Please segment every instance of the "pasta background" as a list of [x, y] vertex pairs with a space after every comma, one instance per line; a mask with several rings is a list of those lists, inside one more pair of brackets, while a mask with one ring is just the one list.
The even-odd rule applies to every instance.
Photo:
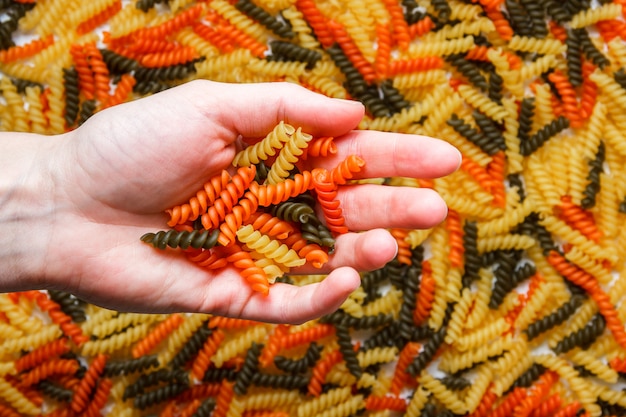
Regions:
[[[358, 128], [436, 136], [458, 147], [464, 155], [460, 171], [445, 178], [374, 178], [366, 181], [385, 185], [435, 188], [451, 207], [448, 220], [430, 230], [390, 230], [402, 249], [398, 258], [379, 270], [363, 273], [361, 285], [336, 312], [296, 327], [196, 314], [144, 315], [105, 310], [66, 293], [32, 291], [0, 295], [0, 415], [227, 416], [511, 416], [626, 416], [626, 397], [620, 389], [626, 381], [626, 179], [626, 1], [550, 0], [372, 0], [362, 1], [292, 0], [138, 0], [83, 2], [75, 0], [0, 0], [0, 130], [55, 134], [74, 129], [96, 112], [199, 78], [231, 83], [290, 82], [328, 96], [362, 101], [367, 111]], [[354, 183], [351, 175], [367, 163], [355, 155], [331, 171], [293, 172], [299, 158], [335, 153], [333, 138], [315, 138], [281, 122], [268, 137], [238, 154], [233, 164], [241, 168], [238, 175], [221, 174], [208, 180], [200, 191], [169, 211], [171, 225], [183, 228], [177, 232], [160, 232], [141, 239], [158, 247], [189, 247], [188, 259], [210, 269], [233, 263], [256, 290], [268, 292], [274, 279], [298, 286], [325, 278], [284, 274], [290, 267], [307, 261], [318, 267], [328, 260], [333, 234], [347, 231], [335, 199], [337, 186]], [[301, 205], [280, 205], [290, 198], [318, 196], [325, 218], [303, 224], [312, 215]], [[197, 220], [216, 233], [198, 233], [184, 229]], [[263, 164], [273, 156], [276, 166]]]

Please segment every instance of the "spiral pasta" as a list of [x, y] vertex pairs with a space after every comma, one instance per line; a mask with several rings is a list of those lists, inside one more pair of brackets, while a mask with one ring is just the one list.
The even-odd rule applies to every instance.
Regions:
[[[0, 319], [0, 374], [11, 387], [4, 388], [0, 414], [70, 414], [73, 393], [80, 384], [90, 384], [82, 415], [133, 415], [139, 410], [162, 415], [273, 416], [298, 415], [451, 415], [463, 411], [464, 416], [623, 415], [626, 405], [622, 394], [612, 385], [623, 380], [624, 267], [625, 234], [620, 226], [624, 219], [625, 95], [624, 2], [480, 0], [476, 2], [395, 0], [346, 1], [302, 0], [217, 1], [159, 0], [78, 2], [74, 0], [20, 1], [2, 3], [0, 130], [52, 134], [70, 131], [103, 109], [199, 78], [235, 83], [288, 81], [325, 96], [362, 101], [366, 113], [355, 128], [436, 136], [458, 148], [464, 156], [461, 170], [445, 178], [362, 178], [367, 172], [356, 155], [349, 155], [344, 137], [312, 137], [295, 156], [279, 160], [284, 172], [267, 181], [269, 172], [299, 126], [282, 139], [246, 138], [233, 166], [251, 170], [240, 183], [223, 171], [168, 212], [171, 229], [144, 235], [144, 240], [211, 271], [231, 265], [256, 281], [255, 298], [272, 285], [303, 285], [321, 282], [325, 275], [299, 276], [266, 256], [277, 253], [262, 246], [256, 250], [241, 241], [253, 236], [288, 253], [316, 269], [326, 265], [351, 219], [343, 218], [341, 187], [363, 185], [432, 188], [450, 206], [446, 222], [429, 229], [390, 229], [403, 246], [400, 255], [380, 269], [361, 273], [361, 286], [333, 313], [299, 326], [280, 326], [226, 318], [190, 315], [162, 341], [132, 360], [133, 348], [176, 315], [149, 317], [100, 309], [61, 292], [7, 294]], [[92, 363], [99, 354], [112, 356], [95, 379], [76, 365]], [[252, 341], [248, 333], [260, 326], [267, 330]], [[246, 341], [227, 354], [219, 350]]]

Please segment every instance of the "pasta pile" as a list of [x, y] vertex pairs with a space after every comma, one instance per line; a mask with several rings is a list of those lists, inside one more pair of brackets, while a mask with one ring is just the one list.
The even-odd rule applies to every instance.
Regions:
[[[350, 156], [330, 171], [322, 168], [298, 172], [295, 163], [311, 157], [324, 157], [335, 154], [337, 150], [332, 137], [317, 138], [281, 121], [263, 140], [240, 151], [233, 160], [233, 165], [240, 167], [237, 173], [231, 177], [226, 170], [212, 178], [186, 203], [168, 209], [172, 230], [144, 234], [141, 240], [161, 249], [182, 247], [190, 260], [209, 270], [222, 268], [229, 264], [235, 266], [253, 290], [267, 295], [271, 283], [293, 268], [308, 263], [319, 269], [328, 261], [328, 253], [334, 250], [334, 234], [348, 233], [337, 196], [339, 186], [345, 184], [363, 167], [365, 161], [356, 155]], [[325, 223], [321, 222], [314, 211], [317, 204], [321, 207]]]
[[[105, 310], [58, 291], [0, 294], [0, 415], [198, 416], [448, 416], [626, 416], [626, 394], [620, 389], [626, 374], [626, 226], [626, 2], [622, 0], [476, 0], [345, 0], [210, 0], [95, 0], [4, 0], [0, 36], [0, 129], [53, 134], [76, 128], [97, 111], [199, 78], [235, 83], [289, 81], [328, 96], [362, 101], [367, 113], [358, 128], [429, 135], [445, 139], [463, 152], [462, 168], [444, 179], [380, 178], [375, 181], [388, 186], [432, 187], [442, 195], [451, 210], [444, 223], [428, 230], [390, 230], [401, 246], [397, 258], [382, 269], [362, 274], [362, 284], [335, 313], [298, 326], [275, 325], [199, 314], [145, 315]], [[194, 232], [181, 226], [202, 206], [200, 192], [194, 201], [169, 211], [172, 231], [143, 237], [146, 242], [187, 247], [190, 257], [219, 249], [213, 241], [245, 241], [255, 232], [217, 229], [209, 209], [194, 219], [225, 235]], [[242, 155], [238, 173], [225, 181], [263, 187], [254, 154]], [[323, 276], [283, 276], [278, 279], [298, 286], [321, 280]], [[298, 175], [287, 169], [271, 180], [278, 184]], [[284, 271], [278, 266], [264, 273], [272, 277]], [[222, 183], [221, 176], [209, 180], [208, 186]], [[325, 227], [342, 227], [326, 219]]]

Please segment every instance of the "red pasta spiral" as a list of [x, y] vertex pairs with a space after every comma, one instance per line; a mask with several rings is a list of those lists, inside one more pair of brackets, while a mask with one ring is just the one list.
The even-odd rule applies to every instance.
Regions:
[[185, 27], [193, 24], [200, 16], [204, 7], [203, 4], [198, 4], [178, 14], [174, 17], [156, 26], [139, 30], [134, 36], [143, 37], [158, 39], [164, 39], [169, 35]]
[[186, 63], [198, 58], [197, 52], [194, 47], [186, 46], [178, 46], [177, 48], [170, 51], [151, 53], [145, 55], [141, 58], [140, 62], [143, 66], [152, 68], [169, 66]]
[[472, 159], [464, 156], [462, 159], [461, 168], [467, 172], [478, 182], [481, 187], [487, 191], [491, 191], [493, 185], [493, 181], [492, 177], [488, 174], [486, 169], [481, 166]]
[[165, 211], [170, 215], [169, 227], [172, 227], [178, 224], [182, 224], [189, 220], [190, 221], [197, 219], [199, 215], [205, 212], [208, 208], [219, 196], [222, 190], [229, 182], [231, 178], [227, 171], [223, 170], [220, 174], [211, 178], [203, 185], [203, 189], [197, 192], [195, 196], [190, 199], [188, 203], [173, 207]]
[[374, 67], [376, 74], [376, 78], [379, 80], [384, 80], [388, 75], [389, 62], [391, 57], [392, 44], [392, 40], [390, 28], [388, 24], [377, 23], [376, 27], [377, 45]]
[[390, 23], [392, 28], [392, 37], [401, 50], [406, 50], [408, 47], [411, 40], [407, 23], [404, 18], [403, 11], [399, 3], [393, 0], [383, 0], [383, 3], [390, 15], [391, 19]]
[[224, 332], [218, 328], [213, 330], [213, 331], [209, 337], [205, 342], [202, 348], [194, 360], [191, 367], [191, 375], [198, 381], [202, 380], [203, 377], [210, 365], [212, 356], [213, 356], [226, 336]]
[[565, 196], [561, 196], [561, 203], [556, 209], [560, 218], [573, 228], [577, 230], [589, 239], [599, 243], [602, 236], [602, 232], [598, 228], [594, 219], [593, 213], [573, 203], [571, 196], [567, 195]]
[[410, 265], [412, 264], [411, 258], [411, 254], [412, 254], [409, 242], [406, 239], [408, 235], [408, 230], [404, 229], [397, 228], [393, 228], [389, 230], [391, 235], [393, 236], [397, 243], [398, 247], [397, 259], [401, 264]]
[[498, 406], [490, 415], [490, 417], [510, 417], [514, 409], [527, 395], [527, 390], [523, 388], [517, 387], [510, 392]]
[[389, 62], [388, 75], [391, 76], [403, 73], [409, 73], [442, 68], [444, 63], [442, 57], [430, 56], [428, 57], [420, 57], [404, 60], [397, 60]]
[[102, 25], [119, 12], [122, 8], [122, 1], [118, 0], [110, 5], [100, 12], [79, 24], [76, 29], [76, 32], [80, 35], [86, 34], [91, 32], [98, 27]]
[[611, 331], [615, 339], [622, 348], [626, 348], [626, 333], [624, 329], [624, 325], [620, 320], [614, 306], [611, 302], [609, 297], [599, 286], [590, 294], [596, 302], [601, 313], [605, 319], [607, 328]]
[[79, 80], [79, 87], [85, 99], [90, 100], [94, 99], [96, 89], [94, 75], [91, 69], [82, 45], [78, 44], [73, 44], [70, 48], [70, 54], [73, 60], [75, 68], [77, 72]]
[[626, 24], [618, 20], [613, 19], [609, 20], [605, 20], [597, 22], [596, 26], [605, 42], [609, 42], [616, 37], [621, 37], [622, 39], [626, 39]]
[[247, 192], [241, 200], [240, 200], [238, 205], [233, 207], [232, 212], [227, 214], [224, 219], [224, 222], [219, 226], [220, 230], [218, 241], [221, 245], [226, 246], [236, 241], [236, 233], [246, 220], [258, 209], [259, 205], [257, 197], [252, 192]]
[[174, 417], [176, 412], [178, 412], [177, 401], [175, 400], [170, 400], [163, 408], [159, 414], [159, 417]]
[[103, 33], [103, 43], [107, 45], [110, 50], [125, 57], [133, 59], [137, 59], [138, 55], [130, 50], [129, 46], [133, 41], [133, 34], [126, 35], [114, 38], [110, 34], [109, 32], [105, 31]]
[[381, 396], [369, 395], [365, 401], [365, 410], [388, 410], [400, 412], [405, 412], [407, 407], [407, 403], [404, 398], [388, 396]]
[[516, 54], [512, 52], [508, 51], [504, 51], [503, 54], [507, 59], [510, 69], [514, 70], [517, 69], [521, 68], [522, 64], [522, 59]]
[[548, 75], [548, 79], [553, 83], [561, 98], [561, 102], [563, 107], [564, 116], [569, 120], [571, 127], [576, 128], [582, 127], [582, 122], [579, 111], [576, 97], [576, 93], [567, 76], [557, 69]]
[[233, 51], [234, 47], [230, 39], [223, 34], [217, 31], [217, 30], [202, 23], [198, 23], [193, 27], [193, 31], [198, 35], [215, 46], [219, 49], [221, 53], [228, 53]]
[[547, 256], [548, 262], [562, 275], [575, 284], [586, 290], [596, 303], [600, 312], [605, 319], [607, 328], [611, 331], [618, 344], [626, 349], [626, 332], [623, 325], [619, 319], [617, 312], [611, 302], [609, 297], [599, 285], [597, 281], [594, 277], [570, 262], [557, 252], [553, 250]]
[[321, 248], [318, 244], [310, 243], [305, 239], [303, 237], [301, 233], [296, 232], [291, 234], [286, 238], [281, 240], [281, 242], [287, 245], [291, 249], [297, 252], [299, 257], [303, 258], [315, 268], [321, 268], [329, 259], [328, 253]]
[[101, 416], [100, 410], [106, 405], [113, 384], [112, 380], [105, 378], [100, 381], [100, 382], [95, 390], [90, 402], [81, 416], [88, 417], [97, 417]]
[[412, 363], [414, 359], [418, 354], [421, 348], [421, 344], [419, 343], [410, 341], [405, 344], [398, 357], [391, 383], [389, 390], [392, 394], [397, 396], [411, 378], [409, 374], [406, 371], [407, 367]]
[[20, 381], [20, 385], [24, 387], [28, 387], [38, 383], [39, 382], [52, 376], [65, 375], [74, 375], [80, 367], [80, 364], [74, 359], [51, 359], [40, 364], [33, 368], [28, 372], [22, 375]]
[[114, 94], [110, 96], [105, 106], [102, 107], [110, 107], [128, 101], [129, 96], [132, 92], [133, 88], [136, 83], [136, 80], [132, 74], [128, 73], [122, 75], [119, 82], [117, 84]]
[[208, 397], [213, 397], [219, 394], [219, 392], [221, 385], [218, 381], [213, 383], [206, 383], [192, 386], [187, 390], [182, 393], [175, 398], [178, 403], [182, 403], [199, 399], [204, 399]]
[[551, 94], [550, 98], [551, 102], [552, 109], [555, 116], [556, 117], [558, 117], [562, 115], [565, 115], [565, 112], [563, 104], [555, 94]]
[[464, 248], [463, 237], [464, 235], [462, 223], [458, 212], [449, 208], [445, 223], [446, 229], [448, 232], [450, 250], [449, 248], [448, 259], [450, 260], [451, 266], [456, 267], [462, 266], [464, 261]]
[[489, 47], [485, 45], [475, 45], [466, 53], [465, 58], [466, 60], [489, 61], [488, 55]]
[[181, 325], [184, 319], [180, 314], [172, 314], [163, 321], [155, 326], [146, 337], [137, 342], [132, 349], [132, 355], [134, 358], [138, 358], [147, 354], [156, 346], [170, 335], [175, 329]]
[[580, 403], [576, 400], [569, 404], [568, 404], [560, 410], [559, 410], [553, 414], [553, 417], [573, 417], [577, 415], [578, 415], [578, 411], [580, 410]]
[[532, 417], [552, 417], [555, 413], [561, 406], [562, 401], [559, 394], [553, 394], [545, 400], [541, 402], [537, 408], [535, 408], [531, 414]]
[[506, 157], [505, 152], [501, 150], [494, 154], [491, 161], [489, 163], [486, 168], [488, 175], [490, 175], [492, 179], [492, 185], [490, 191], [493, 196], [493, 205], [504, 209], [506, 205], [506, 193], [504, 180], [506, 175]]
[[509, 329], [504, 332], [503, 336], [507, 334], [514, 334], [515, 330], [515, 322], [522, 310], [526, 305], [531, 298], [533, 294], [527, 293], [526, 295], [522, 294], [517, 294], [517, 304], [506, 314], [504, 318], [506, 322], [509, 326]]
[[242, 31], [225, 19], [221, 19], [215, 30], [227, 39], [243, 48], [250, 50], [255, 57], [263, 58], [267, 49], [268, 49], [267, 45], [260, 42], [251, 36]]
[[304, 171], [295, 175], [293, 179], [287, 179], [276, 184], [270, 184], [260, 185], [254, 182], [250, 184], [250, 190], [258, 199], [259, 206], [266, 207], [272, 205], [276, 205], [288, 199], [299, 195], [309, 190], [313, 189], [313, 178], [310, 171]]
[[315, 341], [318, 341], [330, 335], [334, 334], [335, 330], [334, 325], [320, 323], [314, 326], [294, 333], [290, 333], [281, 338], [281, 345], [283, 349], [288, 349]]
[[233, 244], [228, 247], [229, 251], [229, 254], [226, 258], [227, 261], [240, 271], [241, 276], [245, 279], [250, 286], [252, 290], [260, 293], [266, 296], [269, 292], [269, 283], [266, 275], [262, 268], [258, 267], [248, 252], [244, 251], [237, 244]]
[[514, 417], [527, 417], [536, 410], [542, 402], [543, 397], [546, 395], [554, 384], [559, 378], [558, 374], [552, 371], [545, 372], [533, 386], [533, 388], [528, 395], [517, 404], [514, 408]]
[[218, 198], [214, 201], [212, 206], [208, 208], [206, 213], [201, 216], [202, 225], [207, 230], [217, 228], [224, 219], [228, 213], [232, 212], [233, 208], [244, 194], [253, 180], [256, 172], [256, 167], [253, 165], [246, 167], [239, 168], [237, 174], [232, 177], [229, 182], [221, 191]]
[[324, 137], [315, 138], [309, 142], [308, 146], [304, 150], [303, 154], [299, 156], [301, 160], [306, 160], [308, 156], [315, 157], [326, 157], [337, 153], [337, 147], [334, 141], [334, 137], [330, 136]]
[[491, 19], [495, 26], [495, 29], [502, 39], [508, 41], [512, 38], [514, 33], [508, 21], [499, 9], [491, 8], [486, 8], [486, 14], [489, 19]]
[[503, 2], [503, 0], [478, 0], [478, 4], [479, 3], [483, 6], [486, 11], [499, 10], [499, 9]]
[[581, 287], [590, 293], [599, 286], [594, 277], [570, 262], [553, 249], [548, 255], [546, 259], [559, 273], [575, 284]]
[[598, 88], [595, 82], [594, 82], [588, 77], [595, 71], [596, 67], [590, 61], [584, 60], [582, 67], [582, 71], [583, 81], [581, 90], [580, 107], [580, 115], [583, 120], [588, 119], [591, 115], [596, 104], [598, 92]]
[[223, 380], [218, 394], [216, 398], [216, 406], [212, 415], [212, 417], [225, 417], [230, 406], [230, 404], [234, 396], [234, 382], [231, 382], [225, 379]]
[[74, 390], [78, 385], [80, 381], [76, 376], [65, 375], [58, 377], [58, 380], [59, 384], [65, 388], [70, 390]]
[[146, 54], [155, 53], [170, 52], [179, 49], [181, 46], [173, 42], [166, 40], [157, 39], [141, 37], [134, 36], [132, 42], [128, 47], [134, 54]]
[[432, 276], [432, 269], [429, 261], [426, 260], [422, 262], [422, 277], [419, 291], [416, 298], [416, 307], [413, 314], [413, 320], [416, 325], [422, 324], [429, 316], [434, 301], [435, 289], [436, 286], [434, 278]]
[[366, 82], [371, 82], [375, 80], [376, 74], [373, 67], [369, 61], [367, 61], [355, 43], [341, 24], [333, 20], [329, 20], [328, 26], [331, 31], [335, 41], [341, 48], [346, 56], [363, 77]]
[[103, 373], [105, 365], [107, 360], [107, 356], [99, 353], [93, 360], [86, 372], [84, 376], [80, 381], [74, 390], [70, 407], [74, 412], [78, 413], [84, 410], [89, 403], [93, 391], [97, 384], [99, 378]]
[[313, 0], [296, 0], [295, 4], [296, 8], [300, 11], [307, 22], [313, 30], [317, 39], [323, 47], [328, 48], [334, 43], [334, 39], [328, 27], [325, 16], [320, 12]]
[[269, 213], [257, 212], [252, 214], [243, 224], [251, 224], [254, 229], [270, 237], [278, 239], [285, 239], [295, 231], [294, 226], [290, 223], [272, 215]]
[[30, 57], [36, 54], [54, 43], [54, 39], [53, 35], [49, 35], [41, 39], [36, 39], [26, 44], [12, 47], [0, 51], [0, 63], [7, 63]]
[[276, 326], [272, 334], [268, 338], [259, 357], [259, 363], [262, 367], [266, 367], [272, 364], [275, 357], [282, 348], [281, 344], [281, 340], [289, 331], [289, 327], [281, 324]]
[[62, 332], [67, 336], [78, 346], [80, 346], [84, 343], [89, 340], [89, 337], [83, 333], [81, 328], [72, 321], [71, 317], [63, 312], [59, 304], [52, 300], [44, 293], [38, 293], [36, 301], [42, 311], [46, 312], [50, 318], [54, 323], [58, 324]]
[[552, 35], [561, 42], [565, 43], [567, 39], [567, 33], [566, 29], [551, 19], [548, 23], [549, 30]]
[[410, 38], [412, 39], [423, 36], [430, 32], [436, 26], [430, 17], [431, 16], [427, 16], [413, 24], [408, 26], [408, 33]]
[[467, 83], [463, 80], [455, 77], [451, 77], [448, 82], [450, 87], [455, 91], [458, 91], [458, 87], [462, 85], [464, 85]]
[[197, 264], [197, 265], [210, 270], [215, 269], [219, 269], [227, 266], [228, 264], [224, 257], [224, 252], [223, 248], [219, 247], [215, 247], [209, 250], [190, 250], [186, 252], [187, 259]]
[[317, 200], [322, 210], [328, 229], [335, 234], [343, 234], [348, 232], [348, 228], [345, 226], [345, 222], [339, 200], [336, 199], [337, 195], [336, 187], [333, 183], [329, 172], [323, 169], [316, 168], [313, 172], [313, 178], [314, 188], [316, 192]]
[[498, 398], [497, 394], [492, 390], [490, 386], [481, 399], [481, 400], [477, 407], [468, 417], [487, 417], [491, 411], [492, 408]]
[[626, 372], [626, 358], [614, 357], [610, 362], [610, 364], [611, 368], [612, 368], [618, 372], [622, 372], [620, 373]]
[[337, 185], [341, 185], [346, 184], [347, 181], [353, 178], [353, 174], [361, 171], [361, 168], [365, 165], [365, 161], [358, 156], [354, 155], [350, 155], [334, 168], [330, 171], [329, 175], [332, 182]]
[[104, 61], [101, 53], [94, 42], [85, 45], [84, 50], [91, 69], [93, 73], [95, 88], [95, 96], [101, 104], [105, 105], [108, 99], [110, 86], [109, 84], [110, 80], [108, 69]]
[[193, 399], [190, 403], [185, 406], [181, 412], [180, 411], [179, 417], [190, 417], [194, 415], [194, 414], [201, 404], [201, 401], [198, 399]]
[[13, 304], [17, 304], [19, 303], [19, 299], [21, 295], [19, 292], [14, 292], [16, 293], [9, 293], [7, 294], [7, 298], [9, 298]]
[[69, 352], [70, 348], [67, 338], [60, 338], [44, 345], [23, 356], [15, 361], [14, 365], [17, 372], [21, 372], [36, 367], [44, 362]]
[[313, 396], [317, 397], [321, 394], [322, 386], [324, 383], [327, 375], [334, 366], [343, 360], [343, 356], [340, 350], [334, 350], [319, 360], [311, 370], [311, 377], [307, 389], [308, 393]]

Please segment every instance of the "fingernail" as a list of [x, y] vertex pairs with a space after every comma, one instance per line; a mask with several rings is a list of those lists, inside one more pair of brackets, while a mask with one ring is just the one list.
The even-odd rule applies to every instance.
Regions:
[[349, 105], [355, 107], [363, 107], [363, 105], [361, 102], [354, 100], [337, 98], [333, 98], [333, 100], [337, 101], [342, 103], [342, 105]]
[[461, 152], [457, 149], [458, 157], [457, 171], [459, 169], [462, 163], [463, 156]]

